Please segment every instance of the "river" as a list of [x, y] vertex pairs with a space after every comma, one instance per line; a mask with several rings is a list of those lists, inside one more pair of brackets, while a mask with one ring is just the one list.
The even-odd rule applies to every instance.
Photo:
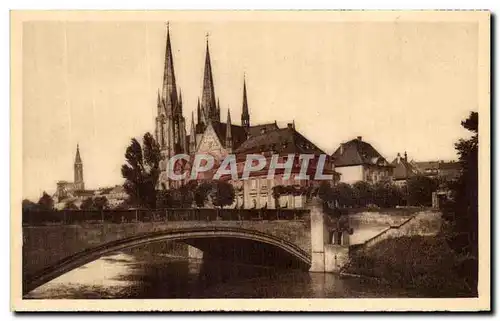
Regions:
[[159, 253], [155, 250], [139, 249], [114, 253], [87, 264], [65, 274], [41, 286], [27, 294], [24, 298], [39, 299], [100, 299], [105, 298], [116, 299], [135, 298], [148, 299], [171, 298], [349, 298], [412, 297], [420, 295], [400, 289], [395, 289], [372, 280], [358, 277], [327, 274], [240, 264], [222, 261], [203, 261]]

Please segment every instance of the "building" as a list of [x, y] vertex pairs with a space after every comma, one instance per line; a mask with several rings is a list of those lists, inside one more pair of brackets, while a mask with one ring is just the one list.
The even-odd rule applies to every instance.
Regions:
[[85, 185], [83, 179], [83, 163], [80, 154], [79, 146], [77, 144], [77, 148], [74, 165], [74, 182], [62, 181], [57, 182], [57, 186], [56, 191], [53, 197], [56, 209], [63, 209], [68, 203], [72, 203], [78, 208], [84, 200], [88, 198], [94, 198], [99, 196], [107, 198], [109, 207], [112, 208], [117, 206], [124, 202], [128, 197], [122, 185], [117, 185], [113, 187], [102, 188], [94, 190], [85, 189]]
[[453, 161], [445, 161], [441, 160], [439, 161], [427, 161], [421, 162], [413, 161], [409, 162], [412, 164], [419, 174], [429, 177], [438, 179], [442, 181], [450, 181], [458, 179], [461, 173], [461, 166], [459, 162]]
[[77, 143], [77, 147], [74, 165], [74, 182], [64, 181], [58, 181], [56, 191], [53, 197], [56, 203], [66, 198], [71, 197], [76, 194], [80, 194], [85, 191], [85, 187], [83, 175], [83, 163], [80, 154], [79, 146]]
[[399, 186], [405, 185], [408, 179], [418, 174], [418, 172], [414, 166], [409, 162], [407, 156], [406, 151], [403, 158], [399, 152], [396, 157], [391, 164], [393, 166], [393, 170], [392, 181]]
[[334, 159], [335, 169], [340, 175], [340, 182], [351, 184], [360, 181], [374, 183], [385, 180], [390, 180], [393, 172], [393, 165], [389, 164], [383, 156], [370, 144], [362, 140], [361, 136], [358, 137], [340, 145], [332, 155]]
[[[193, 155], [203, 153], [212, 155], [216, 162], [214, 171], [205, 173], [206, 179], [210, 177], [228, 154], [236, 154], [239, 160], [247, 154], [256, 152], [269, 154], [277, 151], [295, 153], [306, 151], [315, 155], [323, 152], [296, 130], [293, 123], [284, 128], [279, 128], [276, 121], [262, 124], [252, 124], [247, 94], [247, 82], [244, 74], [242, 83], [241, 124], [233, 123], [229, 108], [224, 122], [221, 118], [220, 102], [217, 96], [213, 78], [209, 43], [207, 37], [204, 67], [204, 73], [201, 94], [196, 107], [196, 118], [193, 111], [191, 117], [189, 134], [187, 135], [185, 118], [183, 112], [181, 89], [176, 86], [170, 31], [167, 26], [165, 62], [162, 90], [158, 92], [155, 137], [160, 146], [162, 157], [160, 164], [161, 171], [157, 188], [162, 189], [177, 188], [186, 181], [171, 181], [168, 176], [168, 161], [173, 155], [181, 153]], [[254, 179], [244, 183], [239, 181], [231, 182], [239, 192], [234, 206], [249, 208], [274, 207], [274, 200], [271, 200], [271, 190], [278, 182], [268, 182], [263, 177], [258, 180]], [[327, 170], [334, 172], [333, 163], [329, 161]], [[302, 202], [293, 202], [293, 207], [302, 207]], [[185, 162], [184, 169], [188, 169], [190, 164]], [[292, 206], [290, 201], [286, 206]]]
[[[298, 155], [307, 154], [314, 155], [307, 170], [306, 174], [313, 178], [317, 168], [317, 162], [320, 155], [327, 155], [313, 143], [297, 131], [293, 123], [289, 123], [286, 128], [267, 128], [263, 125], [260, 129], [260, 134], [251, 135], [235, 152], [239, 160], [237, 167], [240, 175], [247, 154], [262, 154], [266, 159], [266, 166], [259, 172], [252, 173], [248, 180], [232, 181], [237, 191], [236, 206], [248, 208], [303, 208], [306, 204], [306, 192], [308, 188], [318, 186], [319, 182], [312, 179], [308, 180], [296, 179], [300, 172], [301, 166]], [[268, 178], [269, 165], [274, 154], [278, 156], [278, 163], [285, 163], [290, 155], [295, 155], [289, 179], [285, 175], [284, 170], [277, 169], [273, 178]], [[332, 159], [328, 156], [321, 172], [326, 175], [332, 175], [334, 179], [329, 183], [334, 184], [339, 180], [339, 174], [335, 172], [335, 168]], [[276, 198], [272, 193], [275, 186], [287, 186], [289, 192]]]

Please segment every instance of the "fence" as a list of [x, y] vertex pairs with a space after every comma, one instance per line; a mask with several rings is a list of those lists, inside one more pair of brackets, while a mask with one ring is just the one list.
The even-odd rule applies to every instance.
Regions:
[[180, 208], [169, 208], [171, 209], [153, 210], [141, 209], [119, 210], [76, 210], [44, 211], [23, 211], [22, 218], [23, 225], [71, 224], [86, 223], [100, 223], [104, 222], [113, 223], [152, 222], [179, 221], [260, 221], [287, 220], [302, 220], [304, 216], [310, 210], [300, 209], [229, 209], [195, 208], [188, 209]]

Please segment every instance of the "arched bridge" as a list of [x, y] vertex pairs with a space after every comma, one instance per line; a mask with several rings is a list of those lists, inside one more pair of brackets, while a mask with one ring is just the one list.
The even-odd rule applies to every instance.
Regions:
[[[227, 240], [231, 242], [238, 241], [247, 241], [264, 245], [264, 248], [272, 249], [281, 251], [282, 260], [286, 265], [293, 264], [296, 266], [309, 267], [311, 264], [311, 255], [298, 246], [288, 241], [259, 231], [240, 228], [228, 227], [203, 227], [201, 228], [186, 228], [170, 229], [142, 234], [113, 241], [88, 249], [84, 250], [65, 258], [50, 266], [32, 275], [27, 275], [24, 284], [24, 292], [26, 293], [43, 284], [65, 273], [85, 264], [95, 260], [102, 256], [110, 253], [128, 248], [154, 243], [168, 241], [183, 241], [205, 250], [209, 250], [209, 247], [214, 244], [209, 240]], [[238, 245], [243, 243], [237, 242]]]
[[197, 248], [209, 256], [220, 257], [256, 263], [308, 269], [311, 265], [311, 222], [308, 210], [262, 210], [212, 209], [194, 210], [180, 209], [164, 211], [160, 213], [131, 211], [126, 212], [134, 219], [127, 219], [124, 212], [103, 212], [61, 211], [44, 216], [40, 213], [23, 215], [23, 293], [27, 293], [37, 287], [73, 269], [90, 262], [106, 254], [128, 248], [154, 243], [170, 241], [179, 241]]

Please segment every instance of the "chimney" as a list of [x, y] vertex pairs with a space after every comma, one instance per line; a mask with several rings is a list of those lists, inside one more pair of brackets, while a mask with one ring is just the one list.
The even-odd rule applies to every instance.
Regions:
[[362, 141], [362, 136], [357, 136], [357, 140]]
[[399, 165], [401, 158], [401, 157], [400, 153], [397, 153], [397, 162]]
[[340, 155], [343, 155], [344, 151], [344, 145], [342, 142], [340, 145]]
[[407, 153], [405, 150], [404, 157], [406, 163], [408, 161], [407, 157]]
[[293, 123], [288, 123], [287, 125], [288, 129], [293, 129], [294, 127]]

